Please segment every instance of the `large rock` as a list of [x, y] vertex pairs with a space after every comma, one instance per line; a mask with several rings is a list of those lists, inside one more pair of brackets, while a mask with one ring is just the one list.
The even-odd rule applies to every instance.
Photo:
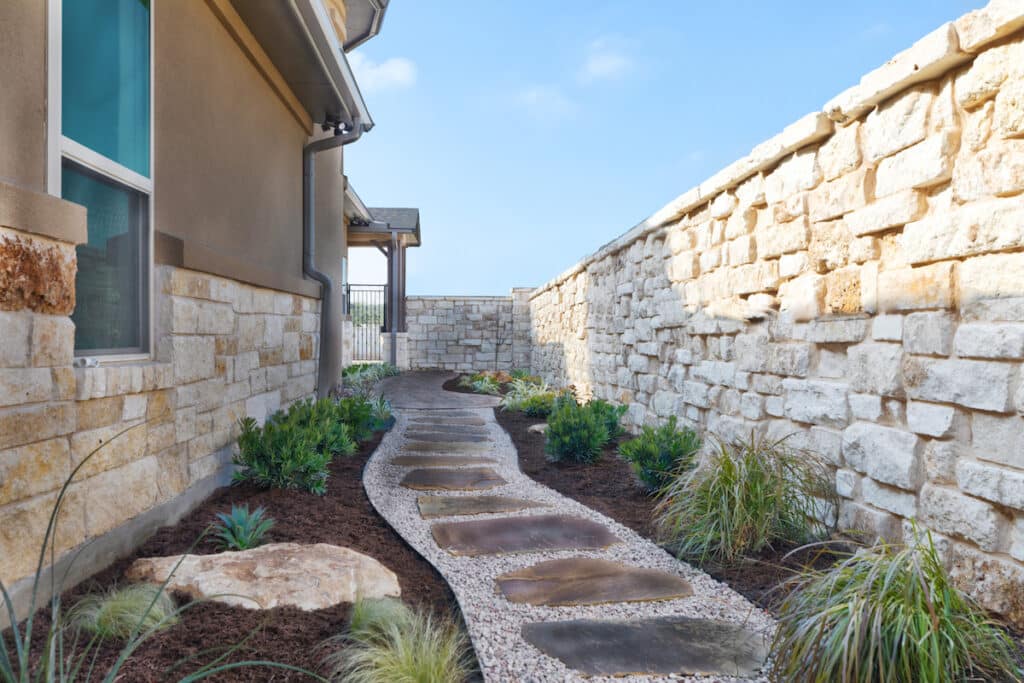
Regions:
[[194, 597], [252, 609], [268, 609], [276, 607], [296, 607], [308, 611], [321, 609], [362, 598], [399, 597], [401, 590], [396, 575], [373, 558], [343, 547], [324, 544], [277, 543], [265, 545], [251, 550], [207, 555], [189, 555], [139, 559], [125, 572], [128, 580], [161, 583], [171, 576], [167, 587]]

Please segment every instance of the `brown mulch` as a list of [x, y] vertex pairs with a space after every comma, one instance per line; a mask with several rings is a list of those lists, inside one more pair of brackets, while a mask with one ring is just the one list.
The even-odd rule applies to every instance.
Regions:
[[[446, 381], [442, 386], [444, 390], [457, 393], [478, 394], [471, 387], [463, 386], [458, 383], [464, 375], [460, 374], [453, 378]], [[507, 394], [510, 384], [501, 384], [499, 387], [500, 394], [502, 395]]]
[[[457, 609], [453, 594], [439, 574], [392, 530], [372, 507], [362, 487], [362, 467], [384, 435], [378, 434], [351, 457], [338, 457], [333, 461], [325, 497], [297, 491], [260, 490], [245, 484], [221, 490], [174, 526], [162, 528], [133, 554], [65, 595], [64, 605], [71, 605], [80, 594], [116, 583], [126, 567], [136, 558], [177, 554], [187, 551], [220, 511], [229, 511], [232, 504], [249, 504], [251, 510], [262, 505], [277, 522], [268, 533], [267, 542], [328, 543], [348, 547], [377, 559], [397, 574], [405, 602], [444, 614], [455, 614]], [[175, 680], [199, 667], [193, 662], [168, 674], [167, 670], [185, 658], [199, 656], [197, 661], [207, 663], [221, 654], [224, 648], [249, 639], [228, 661], [263, 659], [317, 671], [322, 654], [316, 647], [327, 638], [345, 632], [350, 604], [309, 612], [287, 607], [260, 611], [203, 602], [185, 611], [179, 623], [146, 641], [122, 670], [119, 680], [144, 683]], [[245, 667], [226, 672], [207, 680], [221, 682], [290, 681], [311, 680], [305, 675], [274, 669]], [[115, 660], [121, 646], [112, 644], [101, 649], [96, 671], [104, 671]], [[192, 551], [199, 554], [218, 552], [212, 539], [204, 539]], [[38, 614], [34, 633], [43, 633], [50, 623], [45, 611]], [[211, 655], [209, 648], [221, 648]]]
[[[504, 411], [494, 408], [496, 419], [509, 434], [518, 452], [521, 470], [535, 480], [598, 511], [657, 543], [653, 522], [655, 502], [638, 484], [630, 466], [617, 455], [617, 441], [606, 446], [600, 459], [592, 464], [558, 463], [549, 462], [544, 451], [545, 436], [527, 431], [530, 426], [544, 421], [513, 411]], [[831, 559], [814, 550], [801, 551], [788, 558], [784, 558], [792, 547], [765, 552], [759, 559], [736, 567], [726, 568], [703, 566], [702, 569], [757, 604], [772, 611], [786, 592], [778, 586], [808, 562], [821, 567], [830, 565]]]

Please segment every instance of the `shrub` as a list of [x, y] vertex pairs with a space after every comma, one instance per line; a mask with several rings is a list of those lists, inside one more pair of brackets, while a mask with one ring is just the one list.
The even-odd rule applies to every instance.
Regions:
[[175, 602], [158, 584], [134, 584], [118, 588], [112, 588], [105, 593], [88, 595], [83, 598], [68, 612], [67, 621], [72, 627], [83, 630], [102, 639], [110, 638], [127, 639], [134, 633], [162, 629], [177, 623], [178, 619]]
[[541, 418], [547, 418], [552, 411], [556, 396], [554, 392], [545, 392], [547, 393], [533, 395], [523, 400], [519, 408], [526, 416]]
[[900, 550], [884, 544], [858, 552], [826, 570], [807, 570], [790, 582], [793, 589], [783, 601], [774, 644], [773, 680], [818, 683], [837, 681], [893, 683], [932, 683], [973, 680], [1020, 680], [1024, 673], [1016, 664], [1014, 642], [969, 598], [952, 586], [929, 533], [927, 539]]
[[587, 405], [588, 408], [596, 413], [605, 424], [608, 434], [609, 440], [614, 439], [622, 435], [625, 432], [621, 425], [621, 420], [627, 410], [626, 406], [617, 406], [601, 399], [593, 399]]
[[343, 383], [343, 392], [358, 396], [369, 397], [375, 385], [383, 378], [400, 374], [399, 370], [395, 366], [385, 363], [364, 363], [351, 365], [345, 368], [342, 373]]
[[702, 443], [696, 432], [688, 428], [678, 429], [676, 416], [671, 416], [666, 423], [656, 429], [648, 426], [644, 426], [639, 436], [620, 445], [619, 453], [622, 458], [630, 463], [638, 479], [648, 490], [657, 491], [669, 483], [673, 477], [693, 468]]
[[506, 394], [501, 401], [501, 407], [506, 410], [523, 410], [524, 404], [533, 397], [546, 394], [550, 394], [553, 401], [554, 395], [550, 388], [544, 383], [539, 384], [530, 382], [523, 379], [513, 379]]
[[372, 426], [374, 431], [382, 431], [388, 429], [393, 424], [392, 408], [390, 403], [382, 397], [379, 397], [371, 403], [373, 423]]
[[343, 423], [349, 427], [352, 438], [358, 441], [364, 441], [372, 435], [375, 425], [373, 404], [363, 396], [354, 396], [339, 399], [336, 404], [336, 410], [331, 417], [334, 421]]
[[573, 400], [568, 400], [560, 397], [549, 417], [545, 449], [551, 462], [567, 460], [584, 463], [594, 462], [600, 457], [602, 449], [609, 439], [606, 423], [603, 416], [588, 406], [581, 406]]
[[827, 466], [810, 452], [790, 450], [781, 440], [773, 441], [751, 437], [749, 441], [732, 444], [718, 443], [715, 453], [704, 465], [690, 472], [680, 472], [662, 491], [656, 513], [658, 528], [664, 541], [675, 546], [680, 557], [700, 562], [732, 563], [780, 543], [795, 544], [807, 542], [822, 532], [821, 524], [813, 519], [822, 507], [820, 499], [836, 502]]
[[473, 380], [470, 386], [475, 393], [498, 395], [500, 394], [500, 385], [497, 380], [489, 376], [482, 376], [477, 379]]
[[471, 672], [471, 652], [468, 638], [451, 619], [438, 619], [425, 613], [411, 610], [398, 600], [360, 600], [354, 604], [348, 634], [327, 641], [326, 646], [343, 646], [326, 656], [329, 680], [351, 683], [455, 683], [466, 680]]
[[214, 528], [216, 538], [220, 539], [220, 545], [223, 549], [232, 550], [245, 550], [253, 548], [262, 544], [262, 539], [275, 522], [272, 518], [265, 516], [266, 510], [262, 506], [251, 512], [248, 505], [238, 506], [233, 505], [230, 513], [218, 513], [216, 518], [220, 521]]

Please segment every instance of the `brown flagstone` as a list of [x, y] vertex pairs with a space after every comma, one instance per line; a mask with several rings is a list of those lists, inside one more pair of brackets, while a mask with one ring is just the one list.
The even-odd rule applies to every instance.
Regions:
[[472, 443], [479, 443], [491, 441], [490, 437], [485, 433], [467, 434], [418, 430], [407, 430], [405, 433], [406, 438], [417, 441], [435, 442]]
[[477, 468], [445, 469], [436, 468], [424, 469], [416, 469], [409, 471], [401, 481], [402, 486], [416, 490], [484, 490], [508, 483], [491, 468], [485, 467]]
[[416, 456], [410, 455], [402, 455], [394, 458], [389, 463], [393, 465], [407, 467], [453, 467], [471, 465], [494, 464], [496, 460], [489, 458], [477, 456], [455, 455]]
[[410, 424], [421, 425], [454, 426], [484, 426], [488, 423], [482, 418], [478, 417], [441, 417], [437, 418], [429, 417], [416, 417], [409, 420]]
[[512, 602], [547, 606], [584, 605], [618, 602], [652, 601], [682, 598], [693, 594], [690, 584], [680, 577], [663, 571], [634, 567], [606, 560], [578, 557], [543, 562], [498, 576], [496, 581], [504, 596]]
[[492, 446], [486, 443], [474, 443], [443, 441], [434, 442], [426, 441], [408, 441], [401, 446], [403, 450], [418, 452], [444, 452], [448, 451], [453, 452], [487, 452], [491, 450]]
[[551, 550], [577, 550], [602, 549], [620, 541], [609, 530], [599, 523], [584, 518], [561, 515], [539, 515], [535, 516], [513, 517], [461, 522], [438, 523], [432, 526], [431, 532], [438, 545], [455, 555], [466, 555], [470, 556]]
[[421, 517], [427, 519], [440, 517], [513, 512], [536, 507], [546, 507], [543, 503], [510, 497], [500, 496], [419, 496], [417, 501]]

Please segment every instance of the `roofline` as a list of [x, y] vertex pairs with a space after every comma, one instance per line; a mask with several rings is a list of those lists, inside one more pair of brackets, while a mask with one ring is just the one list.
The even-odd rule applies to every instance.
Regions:
[[373, 220], [372, 215], [369, 210], [353, 188], [351, 182], [346, 182], [345, 194], [347, 199], [353, 206], [355, 208], [358, 215], [368, 221]]
[[346, 40], [344, 47], [345, 52], [351, 51], [373, 38], [379, 33], [388, 5], [389, 0], [366, 0], [374, 9], [374, 17], [368, 30], [363, 34]]

